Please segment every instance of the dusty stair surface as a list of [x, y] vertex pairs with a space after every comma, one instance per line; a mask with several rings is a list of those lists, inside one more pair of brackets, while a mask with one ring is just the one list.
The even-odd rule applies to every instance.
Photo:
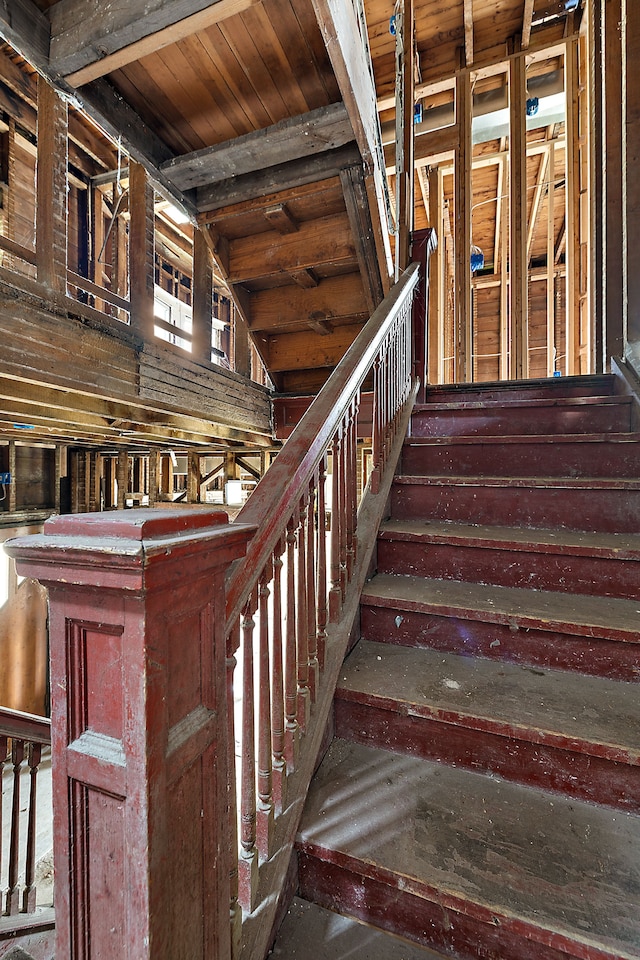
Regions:
[[640, 958], [640, 439], [634, 402], [617, 394], [613, 376], [431, 390], [428, 403], [416, 409], [390, 499], [390, 517], [379, 530], [377, 575], [366, 585], [361, 602], [361, 638], [344, 665], [335, 701], [335, 738], [313, 782], [298, 839], [299, 892], [306, 900], [397, 934], [449, 957], [535, 960]]

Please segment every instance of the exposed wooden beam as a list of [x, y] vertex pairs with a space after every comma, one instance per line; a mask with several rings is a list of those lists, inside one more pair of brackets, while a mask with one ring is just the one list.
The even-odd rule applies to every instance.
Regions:
[[521, 48], [527, 50], [530, 44], [531, 32], [535, 0], [525, 0], [523, 16], [523, 22], [521, 34]]
[[203, 214], [215, 209], [217, 216], [222, 208], [317, 182], [321, 180], [338, 176], [341, 169], [360, 159], [358, 148], [352, 143], [337, 149], [275, 166], [257, 170], [253, 173], [231, 178], [222, 182], [202, 187], [197, 190], [197, 210]]
[[312, 317], [324, 317], [330, 321], [337, 320], [343, 322], [350, 319], [361, 321], [367, 318], [367, 305], [359, 276], [354, 272], [323, 280], [311, 288], [306, 289], [296, 285], [290, 285], [258, 291], [252, 295], [252, 310], [251, 331], [261, 330], [273, 332], [284, 327], [291, 330], [298, 329]]
[[60, 0], [50, 9], [51, 25], [51, 62], [53, 71], [65, 77], [72, 86], [77, 87], [122, 67], [153, 52], [209, 27], [252, 6], [258, 0], [153, 0], [130, 0], [126, 3], [102, 3], [98, 0]]
[[266, 128], [248, 133], [233, 140], [175, 158], [162, 165], [162, 171], [177, 189], [184, 190], [200, 187], [258, 171], [263, 169], [335, 149], [353, 141], [353, 131], [343, 103], [335, 103], [292, 118], [287, 118]]
[[553, 142], [549, 148], [548, 160], [549, 176], [549, 185], [547, 205], [547, 261], [546, 294], [547, 315], [546, 322], [547, 331], [546, 336], [547, 376], [552, 377], [555, 369], [555, 275], [554, 252], [555, 230], [555, 217], [554, 188], [555, 152]]
[[541, 156], [535, 187], [527, 233], [527, 258], [529, 259], [531, 255], [531, 249], [537, 224], [538, 217], [543, 196], [544, 196], [545, 187], [548, 187], [551, 205], [553, 205], [553, 177], [547, 176], [548, 171], [549, 151], [547, 150]]
[[[464, 21], [465, 43], [465, 54], [466, 66], [469, 67], [473, 65], [474, 55], [474, 36], [473, 13], [473, 0], [464, 0]], [[534, 0], [530, 0], [532, 6]]]
[[384, 297], [383, 286], [379, 268], [372, 221], [371, 219], [362, 165], [358, 164], [341, 171], [341, 179], [347, 212], [368, 308], [371, 314]]
[[317, 277], [311, 269], [304, 269], [297, 271], [291, 271], [289, 275], [294, 282], [300, 287], [304, 289], [310, 289], [318, 286], [319, 281]]
[[510, 190], [509, 311], [511, 330], [510, 359], [511, 363], [510, 376], [514, 379], [526, 379], [528, 375], [528, 282], [526, 228], [527, 194], [526, 169], [526, 121], [525, 102], [526, 98], [524, 57], [520, 56], [510, 61], [510, 171], [509, 182]]
[[264, 218], [274, 230], [283, 235], [297, 232], [300, 226], [289, 210], [286, 204], [276, 204], [268, 207], [263, 211]]
[[471, 88], [469, 71], [458, 76], [456, 91], [456, 108], [460, 137], [455, 156], [454, 188], [455, 192], [455, 338], [456, 360], [456, 382], [470, 382], [473, 378], [473, 358], [472, 354], [473, 330], [470, 257], [471, 253], [472, 158], [471, 115]]
[[47, 18], [32, 0], [13, 0], [0, 4], [0, 35], [31, 63], [35, 66], [41, 68], [48, 66], [50, 43], [50, 26]]

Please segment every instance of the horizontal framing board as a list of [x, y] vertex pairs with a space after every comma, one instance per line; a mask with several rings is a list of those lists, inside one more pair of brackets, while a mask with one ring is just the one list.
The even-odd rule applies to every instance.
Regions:
[[333, 368], [340, 361], [359, 333], [362, 328], [360, 324], [350, 324], [338, 328], [323, 337], [310, 331], [277, 335], [269, 337], [267, 346], [269, 369], [275, 372], [325, 367]]
[[368, 314], [361, 278], [357, 272], [322, 281], [315, 287], [305, 289], [296, 284], [258, 292], [253, 295], [251, 301], [251, 330], [271, 331], [285, 324], [305, 326], [312, 314], [323, 317], [329, 320], [350, 317], [364, 319]]
[[162, 171], [177, 189], [184, 190], [201, 187], [253, 172], [338, 148], [353, 140], [353, 133], [343, 103], [335, 103], [292, 118], [288, 118], [270, 126], [182, 157], [178, 157], [163, 165]]

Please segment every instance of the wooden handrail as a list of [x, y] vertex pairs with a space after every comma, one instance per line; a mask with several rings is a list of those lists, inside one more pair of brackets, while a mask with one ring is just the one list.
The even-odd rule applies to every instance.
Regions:
[[34, 743], [51, 744], [51, 722], [48, 718], [0, 706], [0, 735], [17, 738]]
[[131, 305], [129, 300], [119, 296], [108, 289], [95, 283], [89, 279], [85, 278], [71, 270], [67, 270], [67, 283], [76, 287], [126, 312], [131, 312]]
[[231, 629], [250, 593], [252, 572], [261, 569], [277, 542], [282, 526], [288, 522], [313, 472], [357, 390], [371, 369], [375, 357], [402, 305], [412, 294], [418, 281], [419, 266], [412, 263], [377, 309], [330, 376], [326, 384], [305, 413], [276, 459], [255, 489], [238, 516], [237, 522], [258, 523], [258, 530], [249, 547], [246, 559], [233, 570], [227, 586], [227, 630]]
[[36, 266], [36, 253], [34, 249], [26, 247], [7, 237], [0, 235], [0, 250], [18, 258], [32, 265]]

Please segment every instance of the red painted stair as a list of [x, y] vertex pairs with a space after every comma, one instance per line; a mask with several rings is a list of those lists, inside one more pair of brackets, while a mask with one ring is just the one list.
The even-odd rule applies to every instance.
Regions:
[[345, 662], [335, 699], [335, 738], [312, 783], [298, 839], [299, 892], [306, 900], [405, 937], [449, 957], [524, 960], [640, 960], [640, 458], [637, 401], [619, 394], [614, 376], [435, 388], [415, 413], [390, 500], [390, 516], [378, 533], [377, 572], [362, 592], [359, 642]]

